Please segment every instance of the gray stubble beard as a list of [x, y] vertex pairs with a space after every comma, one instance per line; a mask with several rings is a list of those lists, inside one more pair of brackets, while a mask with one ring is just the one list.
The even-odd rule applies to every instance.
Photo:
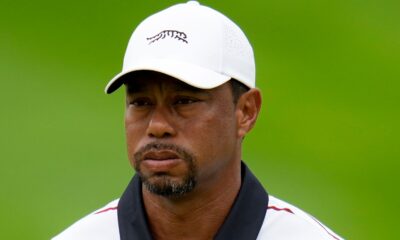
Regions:
[[[196, 177], [197, 170], [194, 156], [188, 151], [174, 144], [151, 143], [146, 145], [139, 150], [134, 154], [135, 170], [139, 176], [143, 184], [148, 191], [154, 194], [165, 197], [180, 197], [192, 191], [195, 187], [197, 182]], [[181, 182], [172, 180], [170, 176], [166, 173], [160, 173], [153, 176], [144, 176], [140, 168], [140, 164], [143, 160], [144, 153], [151, 150], [172, 150], [176, 152], [179, 156], [188, 166], [188, 172]], [[153, 182], [151, 178], [157, 178]]]

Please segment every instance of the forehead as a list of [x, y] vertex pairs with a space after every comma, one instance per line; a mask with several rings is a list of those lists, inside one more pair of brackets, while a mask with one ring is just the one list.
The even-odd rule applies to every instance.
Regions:
[[133, 93], [153, 90], [155, 87], [165, 89], [176, 91], [203, 92], [209, 91], [211, 90], [197, 88], [187, 84], [177, 79], [167, 75], [161, 73], [149, 71], [140, 71], [127, 75], [124, 80], [124, 84], [126, 87], [127, 93]]

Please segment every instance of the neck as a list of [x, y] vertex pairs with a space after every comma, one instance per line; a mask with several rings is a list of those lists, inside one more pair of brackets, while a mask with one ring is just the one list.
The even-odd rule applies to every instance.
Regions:
[[158, 240], [181, 239], [213, 239], [229, 213], [229, 212], [241, 187], [240, 163], [239, 167], [235, 169], [217, 177], [216, 181], [209, 181], [208, 183], [198, 184], [193, 191], [179, 198], [170, 198], [157, 195], [151, 193], [143, 186], [143, 196], [144, 204], [148, 218], [151, 231], [154, 238]]

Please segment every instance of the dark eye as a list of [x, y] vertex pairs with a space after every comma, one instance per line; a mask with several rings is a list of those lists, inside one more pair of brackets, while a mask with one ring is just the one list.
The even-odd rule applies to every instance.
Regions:
[[174, 102], [174, 104], [179, 105], [191, 104], [197, 102], [198, 100], [192, 98], [186, 97], [181, 97], [177, 98]]
[[137, 98], [139, 99], [135, 99], [129, 102], [130, 105], [133, 105], [137, 107], [140, 107], [153, 105], [153, 104], [150, 99], [146, 98]]

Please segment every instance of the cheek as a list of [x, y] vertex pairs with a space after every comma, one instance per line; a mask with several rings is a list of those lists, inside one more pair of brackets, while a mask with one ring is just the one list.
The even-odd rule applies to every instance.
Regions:
[[235, 122], [231, 115], [227, 115], [232, 113], [220, 108], [211, 114], [205, 114], [200, 118], [189, 122], [185, 124], [186, 128], [185, 132], [187, 133], [184, 139], [191, 139], [191, 144], [194, 148], [199, 156], [203, 159], [202, 162], [212, 162], [221, 159], [225, 155], [229, 155], [229, 152], [234, 150], [236, 141]]
[[140, 144], [140, 140], [142, 135], [144, 134], [143, 127], [141, 127], [139, 123], [134, 123], [129, 117], [125, 117], [125, 128], [126, 140], [128, 157], [130, 162], [133, 167], [134, 165], [134, 161], [133, 156], [134, 154], [137, 150]]
[[235, 129], [236, 123], [233, 110], [231, 108], [222, 105], [215, 109], [211, 115], [203, 121], [206, 129], [207, 128], [210, 135], [217, 141], [227, 140], [234, 138]]

